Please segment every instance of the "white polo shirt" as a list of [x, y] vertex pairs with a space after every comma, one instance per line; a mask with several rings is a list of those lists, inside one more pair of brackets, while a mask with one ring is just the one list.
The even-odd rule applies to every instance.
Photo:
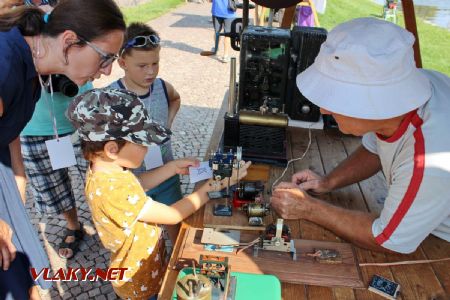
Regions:
[[415, 111], [409, 113], [393, 136], [387, 139], [372, 133], [364, 135], [362, 141], [364, 147], [380, 157], [383, 172], [386, 178], [388, 186], [388, 192], [381, 215], [372, 223], [372, 232], [377, 242], [385, 248], [402, 253], [412, 253], [430, 233], [450, 242], [450, 78], [438, 72], [423, 70], [424, 74], [428, 77], [432, 85], [432, 96], [429, 101]]

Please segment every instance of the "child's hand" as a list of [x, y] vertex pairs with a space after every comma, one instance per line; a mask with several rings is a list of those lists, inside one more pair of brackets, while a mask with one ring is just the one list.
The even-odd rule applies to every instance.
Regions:
[[[233, 172], [231, 177], [230, 180], [230, 185], [234, 185], [235, 184], [240, 180], [247, 175], [247, 171], [250, 165], [251, 165], [251, 161], [246, 162], [242, 160], [238, 163], [240, 164], [239, 172], [238, 169], [233, 168]], [[228, 182], [228, 178], [223, 179], [226, 181], [225, 185], [225, 187]]]
[[192, 157], [188, 157], [188, 158], [177, 159], [177, 160], [172, 161], [175, 171], [176, 174], [184, 175], [188, 175], [189, 173], [189, 167], [197, 167], [200, 165], [200, 161], [197, 159]]

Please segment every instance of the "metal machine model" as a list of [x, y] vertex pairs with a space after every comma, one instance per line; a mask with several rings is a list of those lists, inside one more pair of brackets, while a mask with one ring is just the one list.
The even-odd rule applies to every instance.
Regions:
[[228, 263], [228, 258], [226, 257], [205, 255], [200, 255], [199, 262], [200, 266], [199, 274], [197, 274], [197, 269], [194, 265], [192, 269], [193, 274], [187, 275], [177, 280], [176, 289], [177, 299], [182, 300], [233, 300], [235, 295], [236, 287], [236, 282], [235, 277], [231, 277], [231, 272]]
[[255, 244], [254, 249], [254, 257], [258, 256], [259, 250], [263, 250], [284, 252], [288, 252], [292, 254], [292, 259], [297, 260], [296, 250], [295, 246], [294, 241], [291, 237], [290, 230], [288, 226], [283, 224], [283, 219], [277, 219], [277, 223], [270, 225], [266, 228], [265, 234], [260, 237], [259, 243]]
[[268, 203], [264, 203], [264, 185], [262, 181], [240, 181], [237, 185], [233, 193], [233, 207], [240, 209], [246, 214], [249, 219], [249, 225], [254, 226], [260, 226], [264, 225], [263, 217], [267, 216], [270, 212], [270, 207]]
[[260, 203], [263, 199], [262, 200], [264, 189], [264, 185], [262, 181], [240, 181], [237, 185], [233, 193], [233, 205], [235, 208], [239, 208], [246, 204], [255, 202]]
[[249, 203], [244, 205], [243, 204], [242, 209], [246, 214], [249, 219], [248, 218], [249, 225], [254, 226], [260, 226], [264, 225], [263, 218], [264, 217], [270, 214], [270, 205], [266, 203]]
[[285, 99], [287, 79], [287, 73], [289, 61], [290, 39], [290, 29], [251, 26], [247, 26], [242, 33], [241, 40], [240, 70], [239, 91], [239, 109], [243, 110], [258, 111], [277, 113], [284, 113]]
[[[230, 180], [234, 167], [239, 173], [240, 162], [242, 159], [242, 148], [238, 146], [235, 154], [230, 148], [230, 151], [226, 153], [221, 152], [220, 150], [210, 155], [209, 165], [212, 169], [214, 182], [215, 191], [208, 193], [210, 199], [227, 198], [227, 204], [216, 204], [214, 207], [214, 215], [223, 216], [232, 216], [232, 208], [229, 200], [230, 196]], [[228, 178], [228, 182], [225, 193], [222, 192], [221, 180]]]
[[232, 58], [230, 66], [230, 86], [228, 102], [228, 110], [225, 116], [224, 141], [224, 150], [233, 149], [237, 146], [241, 146], [243, 150], [243, 157], [247, 160], [284, 165], [286, 161], [286, 129], [288, 125], [288, 116], [284, 113], [287, 76], [287, 67], [289, 60], [289, 46], [290, 30], [283, 29], [251, 26], [245, 29], [242, 34], [240, 75], [239, 84], [239, 93], [237, 97], [236, 78], [236, 60]]
[[194, 268], [194, 274], [190, 274], [185, 276], [177, 281], [175, 288], [178, 300], [212, 300], [212, 284], [209, 279], [205, 275], [197, 275]]

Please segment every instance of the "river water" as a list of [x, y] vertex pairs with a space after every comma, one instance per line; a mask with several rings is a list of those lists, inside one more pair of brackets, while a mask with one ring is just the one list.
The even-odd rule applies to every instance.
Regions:
[[[416, 17], [420, 17], [433, 24], [450, 30], [450, 0], [414, 0], [414, 2]], [[384, 4], [386, 0], [373, 0], [379, 4]]]

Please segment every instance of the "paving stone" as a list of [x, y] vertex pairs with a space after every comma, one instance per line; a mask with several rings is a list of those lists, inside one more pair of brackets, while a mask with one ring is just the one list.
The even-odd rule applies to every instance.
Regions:
[[90, 282], [86, 281], [87, 282], [81, 282], [81, 287], [84, 292], [89, 291], [92, 289], [92, 284]]
[[79, 295], [80, 293], [81, 295], [82, 290], [80, 286], [76, 286], [71, 289], [71, 293], [75, 296]]
[[107, 294], [107, 296], [108, 300], [112, 300], [119, 299], [115, 293], [113, 292], [111, 292]]
[[88, 293], [83, 293], [79, 295], [75, 298], [78, 300], [86, 300], [90, 299]]
[[100, 290], [102, 294], [107, 294], [114, 291], [113, 290], [113, 289], [111, 284], [107, 283], [105, 283], [101, 288], [100, 286]]
[[89, 291], [88, 293], [89, 297], [94, 297], [98, 295], [100, 295], [100, 290], [99, 288], [95, 288], [95, 289]]

